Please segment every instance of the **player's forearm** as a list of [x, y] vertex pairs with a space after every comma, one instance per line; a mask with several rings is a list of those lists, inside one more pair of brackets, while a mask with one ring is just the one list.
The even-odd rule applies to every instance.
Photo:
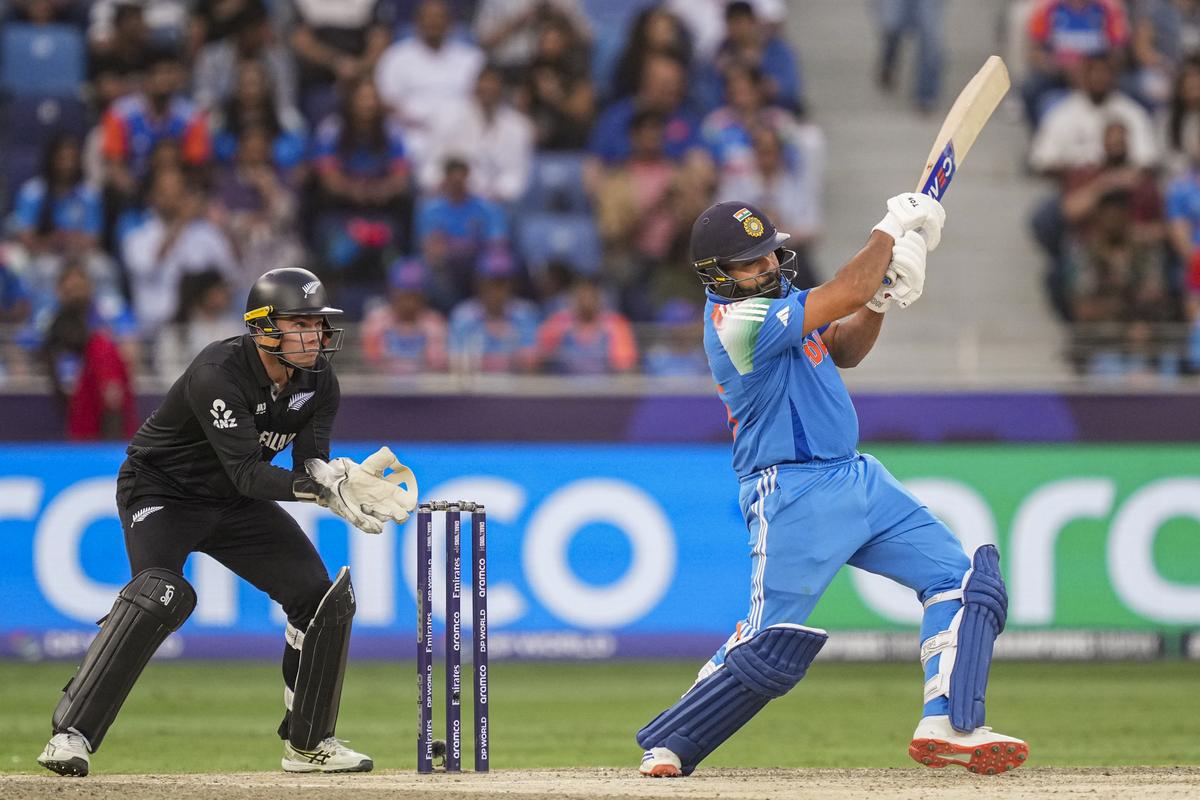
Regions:
[[873, 231], [866, 245], [851, 258], [838, 272], [833, 281], [842, 285], [848, 299], [853, 301], [853, 308], [861, 307], [869, 301], [882, 282], [891, 258], [891, 252], [894, 241], [891, 236], [880, 231]]
[[841, 368], [849, 368], [857, 366], [870, 351], [878, 337], [884, 316], [864, 307], [848, 317], [835, 323], [823, 338], [835, 364]]

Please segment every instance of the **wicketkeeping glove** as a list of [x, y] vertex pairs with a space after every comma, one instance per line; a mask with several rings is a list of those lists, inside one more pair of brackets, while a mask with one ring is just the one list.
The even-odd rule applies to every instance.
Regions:
[[411, 470], [399, 462], [389, 448], [383, 446], [360, 465], [348, 458], [339, 458], [326, 462], [319, 459], [309, 459], [304, 463], [308, 475], [323, 488], [317, 501], [365, 532], [380, 533], [384, 522], [391, 521], [402, 523], [417, 506], [418, 489], [415, 477]]

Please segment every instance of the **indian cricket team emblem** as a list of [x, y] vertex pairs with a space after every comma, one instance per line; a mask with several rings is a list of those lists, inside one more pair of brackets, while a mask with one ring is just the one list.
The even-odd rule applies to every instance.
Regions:
[[757, 238], [762, 236], [765, 230], [763, 224], [760, 219], [753, 215], [750, 209], [744, 207], [734, 214], [735, 219], [741, 222], [746, 233], [751, 236]]

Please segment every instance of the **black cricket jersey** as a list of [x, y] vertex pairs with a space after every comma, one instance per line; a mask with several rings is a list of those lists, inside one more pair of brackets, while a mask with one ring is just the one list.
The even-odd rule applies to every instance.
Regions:
[[[309, 458], [329, 459], [330, 435], [340, 398], [339, 384], [330, 366], [318, 373], [295, 369], [281, 393], [273, 398], [273, 384], [260, 360], [255, 342], [249, 334], [209, 344], [173, 384], [162, 403], [133, 436], [120, 477], [132, 496], [148, 494], [194, 500], [230, 500], [240, 496], [271, 500], [294, 500], [293, 480], [305, 475], [304, 462]], [[271, 465], [271, 460], [290, 444], [292, 448], [292, 471]]]

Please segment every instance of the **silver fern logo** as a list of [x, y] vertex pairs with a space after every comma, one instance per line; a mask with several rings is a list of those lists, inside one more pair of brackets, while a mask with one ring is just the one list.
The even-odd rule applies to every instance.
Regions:
[[308, 391], [295, 394], [289, 399], [288, 404], [289, 411], [297, 411], [302, 407], [315, 395], [315, 391]]
[[165, 507], [160, 505], [158, 506], [152, 506], [143, 508], [133, 513], [131, 519], [130, 527], [132, 527], [154, 513], [163, 509]]
[[320, 281], [313, 281], [303, 285], [302, 289], [304, 293], [304, 297], [306, 298], [315, 293], [317, 289], [319, 289], [321, 285]]

